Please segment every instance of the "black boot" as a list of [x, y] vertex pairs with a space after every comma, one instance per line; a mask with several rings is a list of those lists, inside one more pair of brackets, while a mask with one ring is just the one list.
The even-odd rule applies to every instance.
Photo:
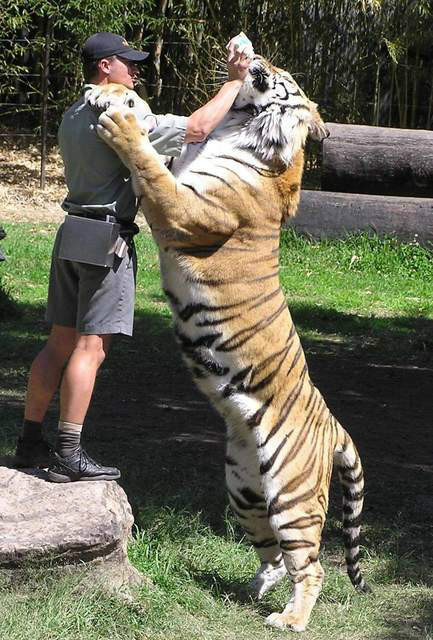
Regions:
[[49, 466], [53, 453], [53, 449], [49, 443], [42, 438], [38, 439], [30, 439], [19, 437], [17, 443], [15, 455], [13, 461], [14, 466], [18, 468], [44, 468]]
[[86, 452], [80, 446], [73, 454], [67, 457], [62, 457], [56, 451], [53, 455], [48, 472], [48, 479], [52, 482], [93, 481], [94, 480], [116, 480], [120, 478], [120, 472], [117, 468], [111, 467], [105, 467], [90, 458]]

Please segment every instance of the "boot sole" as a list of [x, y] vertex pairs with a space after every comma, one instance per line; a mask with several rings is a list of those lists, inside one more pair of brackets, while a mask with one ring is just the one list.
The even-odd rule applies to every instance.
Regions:
[[114, 480], [118, 480], [121, 476], [120, 472], [117, 476], [107, 475], [103, 475], [88, 477], [89, 476], [84, 476], [73, 478], [69, 477], [71, 476], [55, 473], [57, 472], [48, 471], [48, 480], [52, 482], [59, 483], [67, 483], [81, 481], [90, 481], [107, 480], [107, 481]]

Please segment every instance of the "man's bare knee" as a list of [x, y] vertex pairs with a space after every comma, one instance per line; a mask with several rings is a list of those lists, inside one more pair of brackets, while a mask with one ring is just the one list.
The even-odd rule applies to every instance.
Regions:
[[111, 343], [112, 335], [90, 335], [80, 334], [77, 340], [74, 352], [78, 355], [89, 358], [89, 360], [93, 360], [98, 368], [101, 366], [108, 352]]

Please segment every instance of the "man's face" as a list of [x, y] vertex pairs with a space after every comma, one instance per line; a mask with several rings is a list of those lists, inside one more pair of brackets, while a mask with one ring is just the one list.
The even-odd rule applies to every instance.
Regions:
[[105, 64], [105, 68], [107, 72], [107, 80], [110, 82], [121, 84], [130, 89], [134, 89], [134, 84], [138, 81], [139, 75], [139, 69], [136, 63], [130, 61], [120, 57], [114, 56], [111, 58], [100, 62]]

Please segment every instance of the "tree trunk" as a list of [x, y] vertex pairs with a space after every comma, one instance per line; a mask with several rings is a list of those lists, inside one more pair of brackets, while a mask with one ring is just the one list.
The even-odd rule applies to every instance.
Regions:
[[160, 66], [161, 62], [161, 57], [164, 40], [163, 38], [164, 28], [163, 18], [165, 17], [168, 1], [169, 0], [158, 0], [157, 14], [158, 22], [155, 32], [155, 41], [152, 52], [152, 57], [151, 86], [150, 93], [153, 99], [152, 106], [154, 110], [158, 110], [158, 103], [161, 95], [162, 87], [161, 70]]
[[430, 95], [429, 102], [428, 111], [427, 115], [426, 128], [430, 128], [431, 124], [432, 113], [433, 103], [433, 73], [432, 71], [431, 82]]
[[323, 142], [322, 177], [322, 189], [326, 191], [337, 191], [355, 193], [384, 194], [406, 196], [433, 197], [433, 131], [421, 130], [406, 130], [358, 125], [328, 124], [330, 137]]
[[411, 120], [410, 127], [415, 129], [416, 125], [417, 105], [418, 77], [420, 60], [419, 49], [418, 45], [416, 51], [416, 56], [415, 65], [413, 69], [412, 97]]
[[399, 198], [399, 197], [314, 191], [302, 191], [298, 214], [287, 222], [285, 226], [293, 228], [300, 233], [306, 234], [319, 239], [333, 237], [341, 237], [348, 233], [363, 232], [372, 232], [382, 236], [387, 235], [394, 235], [403, 241], [412, 241], [416, 239], [420, 244], [427, 245], [433, 242], [433, 199], [421, 198]]

